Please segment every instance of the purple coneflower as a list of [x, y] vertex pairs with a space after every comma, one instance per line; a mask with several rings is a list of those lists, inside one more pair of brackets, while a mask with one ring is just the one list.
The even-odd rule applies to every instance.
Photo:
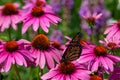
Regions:
[[48, 32], [48, 28], [50, 27], [50, 23], [54, 24], [55, 25], [60, 21], [62, 20], [56, 15], [54, 13], [48, 12], [43, 8], [38, 6], [34, 6], [31, 11], [25, 14], [23, 18], [24, 22], [23, 20], [22, 34], [24, 34], [31, 25], [33, 26], [33, 30], [35, 31], [39, 30], [38, 29], [40, 25], [42, 29], [46, 32]]
[[82, 15], [82, 18], [86, 20], [88, 23], [92, 23], [95, 24], [95, 23], [102, 15], [102, 13], [96, 14], [98, 13], [94, 13], [92, 14], [88, 12], [86, 14]]
[[14, 30], [17, 30], [17, 25], [16, 25], [19, 21], [20, 23], [21, 16], [24, 14], [18, 9], [19, 5], [20, 4], [14, 3], [14, 4], [9, 2], [7, 3], [3, 6], [0, 6], [0, 23], [2, 33], [4, 30], [9, 28], [10, 26], [13, 27]]
[[49, 68], [53, 68], [54, 66], [54, 59], [58, 64], [61, 58], [61, 54], [62, 55], [60, 52], [60, 51], [53, 47], [48, 39], [48, 37], [43, 34], [40, 34], [36, 35], [33, 39], [31, 43], [29, 43], [31, 46], [30, 52], [31, 52], [33, 56], [36, 60], [35, 61], [37, 67], [39, 65], [42, 70], [45, 66], [45, 63]]
[[33, 8], [35, 6], [43, 7], [46, 6], [46, 0], [24, 0], [25, 4], [26, 3], [23, 7], [23, 9], [28, 9], [28, 10]]
[[4, 70], [1, 71], [6, 72], [8, 72], [9, 71], [12, 64], [17, 64], [22, 66], [23, 65], [27, 67], [27, 61], [33, 61], [33, 59], [31, 55], [30, 56], [30, 52], [29, 52], [25, 49], [24, 48], [24, 42], [21, 40], [17, 41], [11, 40], [7, 42], [2, 42], [2, 44], [0, 46], [0, 65], [3, 65], [0, 67]]
[[89, 80], [90, 76], [89, 77], [90, 71], [86, 70], [83, 66], [84, 65], [81, 65], [75, 62], [69, 62], [69, 61], [65, 63], [63, 62], [59, 64], [54, 68], [49, 71], [48, 73], [44, 74], [41, 78], [44, 80], [50, 80], [48, 79], [53, 80], [80, 80], [78, 79], [83, 80]]
[[104, 34], [107, 34], [107, 36], [105, 37], [110, 38], [114, 36], [115, 36], [119, 38], [120, 38], [119, 36], [120, 32], [120, 21], [116, 22], [108, 26], [109, 27], [105, 30]]
[[100, 40], [99, 42], [105, 46], [107, 48], [111, 50], [113, 49], [117, 49], [120, 48], [120, 41], [118, 37], [112, 37], [110, 38], [104, 38], [104, 41]]
[[115, 63], [120, 61], [120, 57], [116, 56], [113, 55], [108, 53], [105, 47], [101, 46], [89, 45], [87, 47], [87, 44], [85, 48], [83, 48], [82, 53], [80, 58], [78, 59], [79, 63], [84, 63], [88, 62], [89, 64], [88, 65], [90, 70], [91, 68], [91, 71], [97, 71], [99, 67], [100, 67], [106, 71], [106, 72], [110, 71], [108, 72], [112, 72], [114, 68], [113, 65], [114, 63], [115, 65]]

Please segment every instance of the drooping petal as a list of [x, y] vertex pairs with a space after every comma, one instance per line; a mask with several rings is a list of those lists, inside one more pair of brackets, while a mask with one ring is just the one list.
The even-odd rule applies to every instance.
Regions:
[[51, 55], [50, 56], [48, 52], [44, 52], [48, 66], [51, 68], [55, 67], [54, 66], [54, 62]]
[[48, 27], [47, 29], [46, 24], [42, 21], [42, 17], [41, 19], [39, 19], [41, 27], [47, 34], [48, 32]]
[[45, 57], [46, 55], [45, 54], [41, 52], [40, 54], [41, 54], [40, 60], [39, 63], [40, 67], [43, 69], [45, 65]]
[[33, 30], [36, 31], [38, 30], [39, 26], [39, 20], [40, 19], [36, 18], [33, 24]]
[[11, 56], [9, 54], [8, 57], [5, 63], [4, 69], [6, 73], [7, 72], [11, 69], [10, 68], [12, 63], [11, 58]]
[[46, 80], [51, 78], [56, 75], [60, 73], [57, 71], [49, 71], [49, 72], [45, 74], [40, 78]]

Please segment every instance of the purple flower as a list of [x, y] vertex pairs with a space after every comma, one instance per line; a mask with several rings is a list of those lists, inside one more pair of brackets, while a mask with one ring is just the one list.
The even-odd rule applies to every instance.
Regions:
[[37, 35], [33, 38], [32, 42], [28, 42], [28, 46], [32, 46], [31, 47], [30, 51], [32, 55], [35, 59], [36, 66], [38, 66], [39, 65], [42, 70], [45, 66], [46, 64], [48, 67], [49, 68], [53, 68], [55, 66], [54, 61], [55, 60], [58, 64], [61, 58], [61, 54], [62, 55], [60, 51], [52, 46], [50, 43], [50, 42], [47, 37], [48, 36], [46, 36], [43, 34], [39, 34]]
[[19, 5], [18, 3], [13, 3], [15, 4], [11, 3], [7, 3], [3, 6], [0, 6], [0, 23], [1, 29], [0, 29], [3, 33], [4, 30], [9, 28], [11, 24], [11, 27], [15, 30], [17, 30], [17, 23], [21, 21], [21, 17], [23, 14], [23, 12], [18, 9]]
[[108, 38], [104, 38], [104, 41], [100, 40], [99, 42], [105, 46], [107, 48], [111, 50], [117, 49], [120, 48], [120, 41], [118, 37], [112, 36], [114, 37]]
[[[106, 10], [104, 3], [104, 0], [98, 0], [94, 1], [88, 0], [83, 0], [82, 4], [80, 8], [79, 13], [80, 17], [84, 16], [85, 14], [89, 14], [98, 13], [96, 14], [102, 13], [102, 17], [98, 20], [97, 20], [95, 25], [94, 26], [94, 33], [97, 34], [100, 28], [106, 25], [106, 21], [110, 18], [110, 12]], [[81, 24], [83, 28], [84, 30], [85, 28], [85, 31], [89, 34], [91, 34], [91, 30], [88, 26], [84, 20], [82, 20], [82, 24]]]
[[63, 63], [58, 64], [56, 67], [51, 69], [48, 73], [44, 74], [41, 78], [44, 80], [50, 80], [48, 79], [53, 80], [89, 80], [90, 76], [89, 77], [90, 71], [86, 70], [84, 66], [80, 64], [79, 64], [76, 62], [65, 62], [67, 63], [61, 62]]
[[22, 34], [23, 34], [27, 31], [29, 27], [31, 27], [32, 24], [33, 26], [33, 30], [35, 31], [39, 30], [38, 29], [40, 25], [41, 27], [44, 31], [48, 33], [49, 30], [47, 29], [50, 27], [50, 23], [55, 24], [53, 25], [58, 25], [56, 24], [62, 20], [56, 15], [55, 14], [45, 10], [48, 10], [46, 8], [48, 7], [43, 7], [35, 6], [31, 9], [33, 10], [31, 10], [23, 16], [23, 20], [25, 21], [23, 21]]
[[113, 66], [115, 63], [120, 61], [120, 57], [113, 55], [108, 53], [105, 47], [101, 46], [89, 45], [87, 45], [83, 48], [81, 57], [78, 59], [79, 63], [84, 63], [88, 62], [88, 66], [91, 71], [97, 71], [98, 69], [98, 67], [100, 67], [107, 72], [112, 72], [114, 68]]
[[0, 46], [0, 63], [1, 67], [0, 68], [1, 70], [0, 71], [4, 72], [8, 72], [10, 69], [12, 65], [13, 64], [17, 64], [22, 66], [23, 65], [27, 67], [27, 61], [33, 61], [33, 57], [31, 56], [30, 52], [25, 49], [24, 46], [24, 41], [22, 40], [16, 41], [12, 40], [7, 42], [2, 42], [2, 44]]

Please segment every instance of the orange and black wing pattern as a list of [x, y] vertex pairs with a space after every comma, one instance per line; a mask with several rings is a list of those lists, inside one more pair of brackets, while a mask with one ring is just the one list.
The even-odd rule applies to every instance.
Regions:
[[72, 61], [73, 61], [79, 58], [82, 51], [82, 46], [80, 44], [81, 33], [78, 33], [72, 40], [67, 47], [67, 48], [62, 57], [62, 58], [61, 62]]

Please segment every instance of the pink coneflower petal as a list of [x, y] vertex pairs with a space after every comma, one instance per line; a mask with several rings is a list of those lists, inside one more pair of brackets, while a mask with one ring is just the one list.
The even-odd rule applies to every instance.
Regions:
[[36, 18], [33, 24], [33, 30], [36, 31], [38, 30], [39, 26], [39, 20], [40, 19]]
[[65, 78], [67, 80], [71, 80], [69, 75], [66, 75]]
[[54, 62], [51, 55], [50, 56], [48, 52], [45, 52], [45, 54], [47, 59], [47, 63], [50, 68], [53, 68], [54, 66]]
[[110, 32], [114, 29], [114, 27], [110, 27], [106, 29], [104, 33], [105, 34], [109, 33]]
[[97, 15], [96, 18], [97, 19], [99, 19], [102, 15], [102, 13], [101, 13]]
[[25, 67], [27, 67], [27, 63], [24, 58], [21, 54], [17, 53], [17, 55], [20, 59], [21, 60], [22, 60]]
[[43, 17], [43, 20], [47, 27], [49, 28], [50, 26], [49, 20], [45, 17], [44, 19]]
[[38, 20], [40, 21], [40, 24], [43, 30], [47, 33], [48, 33], [48, 29], [42, 20], [43, 19]]
[[17, 27], [15, 23], [12, 23], [12, 26], [14, 30], [17, 30]]
[[73, 75], [72, 75], [71, 80], [79, 80]]
[[61, 19], [49, 14], [46, 14], [46, 18], [47, 17], [55, 23], [59, 23], [57, 22], [61, 20]]
[[117, 61], [115, 60], [120, 61], [120, 58], [117, 56], [108, 55], [108, 57], [114, 61]]
[[4, 21], [1, 28], [1, 31], [4, 31], [5, 28], [8, 28], [11, 22], [9, 15], [8, 17], [4, 17]]
[[54, 80], [60, 80], [62, 76], [63, 77], [65, 75], [60, 74], [62, 75], [57, 74], [53, 79]]
[[55, 59], [57, 63], [59, 63], [60, 59], [56, 54], [54, 54], [53, 50], [50, 54], [52, 55], [53, 59]]
[[31, 20], [23, 24], [22, 33], [23, 34], [26, 32], [29, 27], [30, 26], [31, 26], [34, 21], [34, 19], [31, 19]]
[[31, 60], [29, 61], [33, 61], [33, 58], [32, 58], [30, 53], [25, 51], [26, 50], [22, 50], [19, 52], [23, 55], [24, 55], [25, 58]]
[[108, 66], [106, 62], [103, 57], [98, 58], [100, 59], [102, 65], [107, 69], [108, 69]]
[[49, 72], [42, 76], [41, 78], [47, 79], [52, 77], [54, 74], [54, 76], [58, 74], [60, 72], [54, 71], [50, 71], [52, 72]]
[[120, 29], [115, 29], [111, 31], [107, 36], [107, 38], [113, 37], [110, 35], [115, 35], [119, 30]]
[[4, 54], [4, 52], [2, 56], [0, 54], [0, 65], [3, 61], [4, 63], [4, 61], [8, 56], [8, 54]]
[[95, 61], [93, 64], [92, 69], [93, 71], [97, 71], [98, 69], [99, 63], [97, 59], [97, 57]]
[[107, 64], [108, 65], [109, 65], [110, 70], [113, 71], [114, 67], [113, 68], [113, 63], [110, 59], [106, 57], [105, 60]]
[[11, 56], [9, 54], [4, 67], [5, 72], [8, 72], [10, 68], [12, 63], [11, 58]]
[[22, 67], [23, 63], [21, 60], [22, 59], [18, 57], [19, 55], [17, 57], [17, 53], [16, 56], [14, 56], [15, 59], [17, 64], [21, 65]]
[[[36, 61], [35, 62], [37, 66], [39, 64], [40, 66], [42, 65], [38, 62], [40, 62], [41, 56], [42, 53], [36, 50], [37, 51], [34, 51], [37, 57]], [[39, 55], [39, 53], [40, 53], [40, 54]], [[35, 56], [35, 58], [36, 58], [36, 57]]]
[[79, 59], [79, 63], [84, 63], [94, 58], [93, 56], [88, 56], [90, 55], [86, 56], [88, 55], [84, 56], [81, 56]]
[[40, 53], [41, 57], [40, 58], [39, 64], [41, 68], [44, 68], [45, 64], [45, 53], [44, 55], [41, 51], [41, 55]]

